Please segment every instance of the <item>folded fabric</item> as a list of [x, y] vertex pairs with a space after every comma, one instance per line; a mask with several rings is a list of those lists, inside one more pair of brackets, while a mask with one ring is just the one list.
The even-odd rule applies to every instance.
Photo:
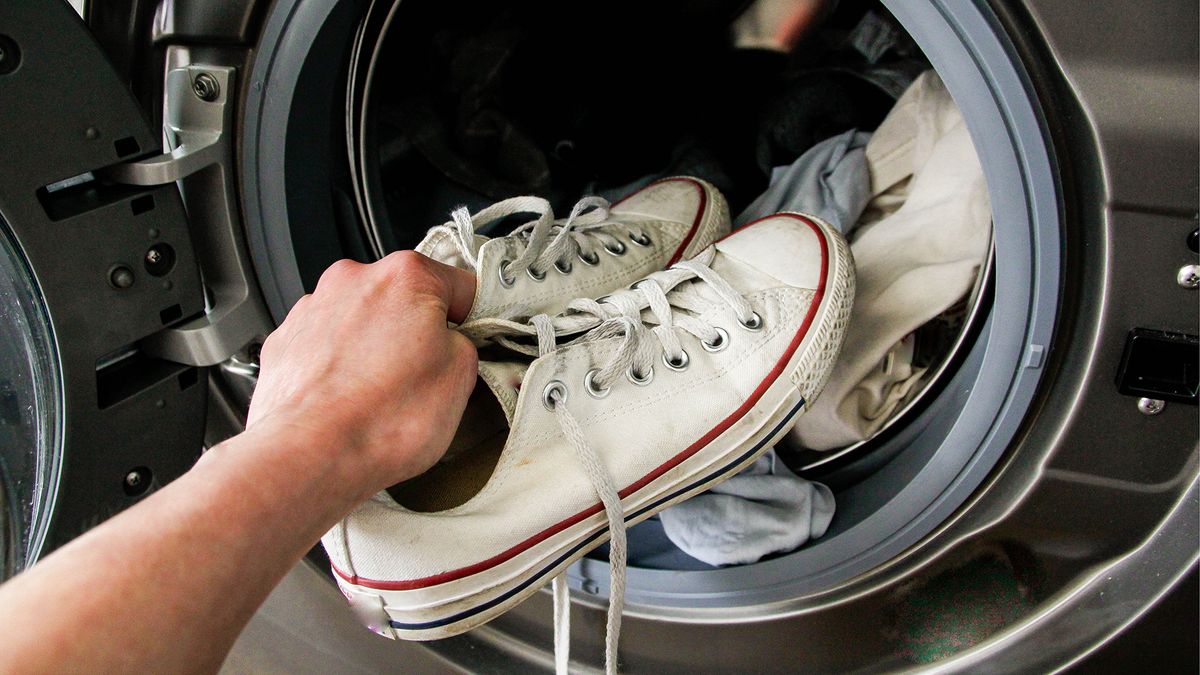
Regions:
[[792, 550], [825, 533], [833, 517], [835, 506], [833, 494], [826, 486], [803, 479], [790, 472], [771, 450], [742, 472], [704, 493], [661, 512], [659, 516], [666, 535], [686, 554], [711, 565], [747, 564], [773, 553]]
[[868, 142], [865, 151], [873, 197], [855, 230], [852, 245], [857, 271], [857, 295], [840, 358], [823, 393], [789, 435], [802, 448], [823, 450], [841, 447], [867, 438], [887, 421], [925, 371], [911, 366], [911, 346], [902, 344], [906, 336], [956, 303], [969, 292], [986, 257], [990, 240], [990, 208], [982, 168], [961, 115], [938, 76], [930, 70], [916, 79]]
[[864, 150], [872, 134], [850, 130], [816, 144], [788, 166], [776, 168], [772, 173], [770, 187], [749, 205], [735, 220], [736, 227], [781, 211], [802, 211], [822, 218], [844, 233], [856, 223], [871, 198], [871, 181]]

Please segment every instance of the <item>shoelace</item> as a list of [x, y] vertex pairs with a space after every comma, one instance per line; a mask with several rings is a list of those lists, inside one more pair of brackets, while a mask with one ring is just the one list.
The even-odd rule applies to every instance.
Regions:
[[[542, 357], [560, 348], [559, 337], [582, 334], [565, 345], [623, 335], [623, 339], [614, 356], [602, 367], [588, 372], [583, 385], [591, 396], [603, 398], [623, 372], [633, 384], [646, 385], [652, 378], [655, 352], [661, 352], [663, 365], [674, 370], [684, 370], [690, 361], [676, 328], [695, 336], [707, 351], [721, 351], [731, 339], [727, 332], [696, 317], [712, 303], [694, 288], [694, 282], [702, 282], [733, 310], [742, 326], [749, 330], [761, 330], [763, 321], [746, 299], [709, 266], [716, 251], [711, 247], [692, 260], [679, 262], [670, 269], [650, 275], [627, 290], [598, 300], [578, 299], [568, 304], [568, 311], [553, 318], [542, 313], [522, 323], [503, 319], [481, 319], [459, 327], [466, 333], [479, 337], [491, 337], [517, 351]], [[543, 404], [552, 410], [604, 508], [610, 532], [610, 599], [606, 624], [605, 671], [615, 675], [624, 598], [626, 569], [626, 535], [623, 507], [614, 479], [590, 444], [568, 406], [568, 387], [555, 379], [544, 388]], [[569, 592], [564, 574], [553, 580], [556, 673], [567, 674], [569, 661]], [[537, 348], [510, 339], [514, 336], [536, 336]], [[652, 316], [642, 316], [646, 309]]]
[[517, 273], [525, 272], [536, 279], [542, 279], [552, 266], [562, 274], [571, 272], [574, 256], [589, 266], [599, 263], [598, 246], [617, 256], [625, 253], [625, 244], [611, 232], [614, 226], [624, 227], [635, 244], [646, 246], [651, 243], [649, 235], [636, 224], [620, 222], [610, 219], [609, 204], [604, 198], [592, 196], [578, 200], [567, 218], [555, 220], [551, 206], [547, 200], [536, 197], [516, 197], [498, 202], [472, 215], [464, 206], [452, 211], [452, 222], [432, 229], [448, 232], [460, 254], [473, 268], [478, 269], [478, 248], [475, 233], [486, 225], [515, 213], [536, 213], [537, 218], [514, 229], [511, 235], [524, 240], [526, 247], [516, 259], [503, 263], [499, 271], [502, 282], [509, 286]]

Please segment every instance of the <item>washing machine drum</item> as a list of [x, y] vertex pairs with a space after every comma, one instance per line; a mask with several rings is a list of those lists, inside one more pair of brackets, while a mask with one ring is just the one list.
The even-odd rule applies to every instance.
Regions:
[[[795, 468], [835, 489], [839, 509], [827, 533], [798, 550], [744, 565], [715, 568], [670, 556], [631, 567], [620, 661], [630, 671], [888, 670], [930, 664], [966, 669], [1041, 671], [1072, 663], [1134, 621], [1194, 567], [1197, 556], [1197, 100], [1195, 3], [1133, 8], [1118, 2], [969, 3], [885, 0], [872, 8], [884, 28], [906, 32], [948, 88], [963, 115], [984, 171], [992, 209], [992, 253], [933, 381], [881, 434], [839, 453], [800, 456]], [[0, 5], [0, 153], [10, 165], [0, 176], [0, 457], [4, 570], [9, 575], [188, 469], [204, 445], [236, 432], [256, 374], [255, 347], [333, 259], [371, 259], [417, 236], [435, 215], [421, 213], [421, 190], [396, 184], [387, 164], [400, 151], [378, 104], [400, 80], [383, 65], [403, 56], [404, 3], [278, 0], [265, 9], [249, 1], [206, 15], [160, 8], [155, 40], [164, 55], [163, 107], [141, 108], [70, 7], [51, 0]], [[468, 670], [527, 670], [551, 665], [551, 598], [541, 593], [477, 631], [431, 644], [382, 643], [355, 629], [317, 550], [272, 597], [237, 649], [307, 655], [298, 667], [391, 669], [398, 664], [449, 663]], [[601, 665], [608, 564], [599, 552], [570, 568], [574, 660]], [[1097, 48], [1095, 26], [1122, 33]], [[162, 114], [163, 138], [145, 119]], [[464, 18], [458, 35], [480, 28]], [[630, 16], [615, 4], [607, 18]]]

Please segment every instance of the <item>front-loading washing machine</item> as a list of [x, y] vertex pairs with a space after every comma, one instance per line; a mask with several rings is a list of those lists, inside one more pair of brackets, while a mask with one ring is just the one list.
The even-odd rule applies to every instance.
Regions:
[[[1035, 672], [1097, 662], [1174, 589], [1193, 595], [1181, 614], [1153, 623], [1155, 652], [1139, 654], [1142, 663], [1195, 663], [1195, 572], [1198, 550], [1197, 283], [1198, 142], [1197, 7], [1185, 2], [882, 0], [876, 8], [907, 33], [956, 99], [983, 165], [992, 207], [993, 251], [971, 301], [970, 318], [927, 392], [871, 442], [800, 462], [803, 474], [832, 486], [840, 507], [828, 533], [799, 550], [746, 565], [718, 568], [660, 560], [630, 568], [621, 662], [629, 672], [950, 670]], [[388, 142], [378, 102], [405, 82], [394, 71], [415, 0], [288, 0], [179, 3], [126, 0], [85, 5], [81, 15], [59, 0], [27, 0], [0, 5], [0, 388], [0, 559], [6, 577], [186, 471], [205, 448], [239, 431], [256, 375], [258, 345], [331, 261], [347, 256], [366, 261], [408, 243], [428, 226], [418, 189], [407, 191], [408, 212], [388, 200]], [[432, 643], [392, 643], [359, 627], [316, 551], [285, 579], [244, 632], [225, 667], [231, 671], [525, 671], [552, 668], [550, 598], [542, 594], [467, 635]], [[571, 568], [574, 657], [580, 670], [602, 665], [608, 564], [600, 552]]]

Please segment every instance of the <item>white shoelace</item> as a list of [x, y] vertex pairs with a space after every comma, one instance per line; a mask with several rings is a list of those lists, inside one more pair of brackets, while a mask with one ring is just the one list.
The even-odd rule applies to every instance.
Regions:
[[617, 227], [624, 228], [631, 240], [648, 245], [651, 239], [638, 224], [618, 222], [610, 218], [609, 203], [603, 198], [592, 196], [578, 200], [567, 218], [556, 220], [548, 201], [540, 197], [513, 197], [492, 205], [472, 215], [464, 206], [452, 211], [452, 222], [431, 229], [447, 232], [464, 260], [477, 270], [479, 245], [474, 234], [482, 227], [513, 214], [530, 213], [538, 214], [537, 218], [514, 229], [511, 235], [525, 241], [525, 250], [514, 260], [508, 261], [500, 271], [502, 278], [511, 278], [516, 274], [527, 271], [536, 278], [541, 278], [552, 266], [564, 274], [571, 272], [574, 256], [589, 265], [599, 262], [599, 246], [615, 254], [623, 253], [626, 245], [611, 231]]
[[[559, 349], [558, 336], [582, 335], [564, 344], [571, 344], [623, 335], [623, 340], [614, 356], [603, 367], [589, 371], [583, 385], [593, 396], [604, 397], [623, 373], [633, 384], [647, 385], [653, 376], [654, 357], [660, 352], [664, 366], [678, 371], [687, 367], [689, 359], [676, 328], [695, 336], [706, 350], [719, 351], [729, 343], [729, 334], [695, 316], [712, 304], [711, 300], [698, 293], [692, 282], [702, 282], [732, 309], [743, 327], [758, 331], [764, 323], [746, 299], [709, 266], [716, 252], [711, 247], [692, 260], [681, 262], [669, 269], [646, 277], [631, 288], [599, 300], [577, 299], [568, 304], [568, 311], [554, 318], [544, 314], [532, 317], [527, 323], [501, 319], [481, 319], [459, 327], [469, 335], [492, 338], [522, 353], [541, 357]], [[610, 598], [606, 625], [605, 672], [615, 675], [624, 599], [626, 568], [626, 538], [624, 514], [618, 489], [612, 476], [586, 438], [567, 405], [568, 387], [560, 381], [551, 381], [543, 391], [543, 403], [552, 410], [604, 508], [610, 532]], [[568, 673], [570, 633], [569, 592], [564, 574], [553, 580], [556, 674]], [[536, 336], [537, 348], [512, 340], [509, 336]], [[652, 316], [642, 316], [647, 308]]]

